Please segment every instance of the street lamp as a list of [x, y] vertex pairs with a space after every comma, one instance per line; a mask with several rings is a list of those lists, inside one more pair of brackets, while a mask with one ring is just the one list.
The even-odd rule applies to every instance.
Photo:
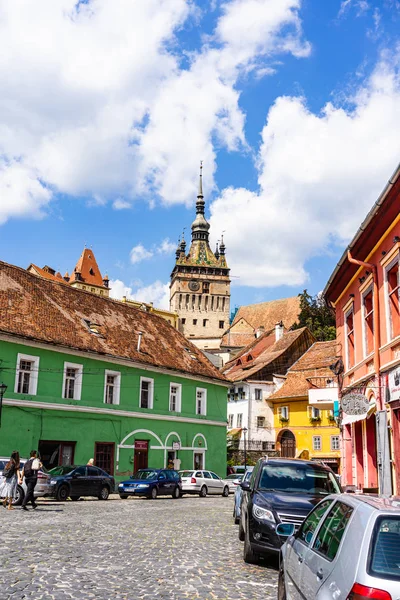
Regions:
[[246, 445], [247, 447], [246, 440], [246, 434], [248, 430], [246, 427], [242, 428], [242, 429], [244, 437], [244, 466], [246, 471], [247, 463], [247, 450]]
[[1, 426], [1, 421], [2, 407], [3, 397], [7, 389], [7, 385], [3, 383], [1, 383], [0, 386], [0, 428]]

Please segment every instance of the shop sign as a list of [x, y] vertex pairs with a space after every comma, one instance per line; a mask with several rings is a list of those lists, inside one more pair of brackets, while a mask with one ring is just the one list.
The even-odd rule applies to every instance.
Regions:
[[367, 413], [369, 406], [369, 402], [365, 395], [358, 393], [349, 393], [342, 397], [341, 402], [342, 411], [348, 415], [363, 415]]
[[390, 401], [400, 400], [400, 368], [396, 368], [389, 373], [389, 381]]
[[172, 443], [172, 449], [175, 450], [180, 450], [181, 446], [180, 442], [178, 441], [176, 441]]
[[148, 448], [148, 441], [142, 441], [138, 440], [140, 441], [135, 441], [135, 445], [134, 446], [135, 450], [147, 450]]

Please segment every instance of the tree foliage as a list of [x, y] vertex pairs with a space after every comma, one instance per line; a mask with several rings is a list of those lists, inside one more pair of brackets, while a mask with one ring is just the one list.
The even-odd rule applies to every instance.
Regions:
[[308, 294], [306, 289], [299, 295], [300, 301], [300, 313], [297, 322], [293, 325], [292, 329], [297, 329], [303, 327], [307, 327], [318, 341], [325, 341], [334, 340], [336, 336], [335, 317], [333, 312], [325, 303], [321, 295], [317, 295], [313, 297]]

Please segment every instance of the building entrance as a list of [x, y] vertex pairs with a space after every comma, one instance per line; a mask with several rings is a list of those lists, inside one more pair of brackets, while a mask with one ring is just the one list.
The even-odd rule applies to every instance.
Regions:
[[43, 464], [48, 470], [56, 466], [63, 465], [70, 465], [74, 464], [74, 451], [76, 442], [50, 441], [40, 440], [38, 448], [40, 458]]
[[134, 450], [134, 473], [140, 469], [148, 467], [148, 441], [140, 440], [136, 440]]
[[294, 434], [289, 430], [285, 430], [282, 434], [280, 438], [281, 452], [281, 456], [287, 458], [294, 458], [296, 449], [296, 440]]

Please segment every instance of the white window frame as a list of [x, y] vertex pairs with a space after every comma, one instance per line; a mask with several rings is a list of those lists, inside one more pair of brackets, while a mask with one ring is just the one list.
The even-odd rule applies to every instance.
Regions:
[[315, 419], [321, 419], [322, 417], [322, 413], [320, 408], [313, 406], [309, 406], [309, 414], [310, 418]]
[[[81, 364], [66, 362], [64, 362], [64, 367], [63, 378], [61, 398], [68, 400], [81, 400], [81, 396], [83, 373], [83, 365]], [[65, 392], [66, 372], [68, 368], [72, 368], [77, 370], [77, 374], [75, 378], [74, 393], [74, 398], [66, 398], [64, 394]]]
[[116, 381], [114, 385], [114, 396], [112, 404], [107, 403], [111, 406], [112, 405], [120, 405], [120, 397], [121, 377], [121, 373], [116, 371], [109, 370], [105, 370], [104, 396], [103, 400], [106, 405], [107, 375], [108, 376], [112, 376], [116, 377]]
[[[207, 412], [207, 389], [203, 388], [196, 388], [196, 393], [195, 400], [196, 404], [195, 405], [195, 414], [200, 416], [206, 416]], [[198, 397], [197, 397], [199, 392], [203, 394], [201, 411], [199, 414], [198, 409]]]
[[[170, 382], [169, 397], [169, 411], [171, 412], [180, 413], [181, 411], [182, 386], [181, 384]], [[171, 401], [172, 387], [176, 387], [177, 388], [176, 399], [176, 407], [174, 411], [172, 410], [171, 405]]]
[[[237, 413], [236, 417], [237, 417], [236, 423], [236, 427], [238, 428], [242, 428], [243, 424], [243, 413]], [[240, 416], [240, 420], [239, 418]]]
[[384, 286], [385, 304], [386, 320], [387, 342], [391, 341], [396, 338], [393, 334], [393, 327], [390, 308], [389, 294], [389, 290], [388, 273], [395, 265], [397, 262], [399, 267], [398, 276], [400, 278], [400, 254], [396, 254], [396, 256], [385, 266], [384, 271]]
[[[262, 388], [255, 388], [254, 391], [254, 397], [256, 401], [258, 401], [262, 400]], [[257, 395], [258, 391], [260, 396], [261, 397], [257, 398]]]
[[281, 418], [285, 419], [289, 419], [289, 406], [287, 405], [279, 407], [278, 408], [278, 416], [281, 420]]
[[[345, 341], [345, 351], [346, 367], [346, 371], [354, 367], [356, 363], [356, 348], [355, 331], [355, 327], [354, 318], [355, 320], [354, 303], [344, 312], [344, 319]], [[353, 316], [353, 327], [354, 349], [354, 361], [353, 359], [354, 364], [350, 366], [349, 363], [349, 353], [348, 334], [347, 319], [350, 314], [354, 315]]]
[[[319, 436], [313, 436], [312, 439], [313, 451], [321, 451], [322, 449], [322, 436], [318, 435]], [[318, 439], [318, 443], [319, 447], [317, 449], [316, 444], [316, 442]]]
[[144, 410], [149, 410], [153, 409], [154, 393], [154, 379], [145, 377], [140, 377], [139, 399], [139, 408], [143, 408], [141, 405], [142, 382], [146, 382], [150, 383], [149, 390], [149, 398], [148, 407]]
[[[21, 360], [25, 360], [33, 363], [33, 367], [32, 371], [29, 371], [30, 375], [29, 382], [29, 389], [28, 394], [23, 395], [37, 395], [38, 376], [39, 368], [40, 357], [18, 353], [17, 358], [17, 363], [15, 383], [14, 393], [18, 393], [18, 388], [19, 374], [22, 370], [20, 368], [20, 364]], [[22, 394], [22, 392], [19, 393]]]
[[[340, 436], [338, 435], [333, 435], [335, 436], [331, 436], [330, 439], [331, 451], [339, 451], [340, 449]], [[337, 448], [334, 447], [333, 439], [337, 440]]]
[[234, 415], [235, 414], [232, 413], [228, 414], [228, 425], [227, 425], [229, 429], [232, 429], [233, 427], [233, 423]]
[[[365, 303], [364, 305], [366, 295], [372, 292], [372, 301], [373, 305], [372, 312], [373, 314], [374, 306], [374, 296], [373, 285], [372, 283], [362, 292], [361, 297], [362, 323], [362, 337], [363, 353], [363, 357], [366, 358], [367, 356], [367, 337], [366, 318]], [[368, 355], [368, 356], [373, 353], [373, 347]], [[353, 331], [354, 329], [354, 313], [353, 315]]]
[[[257, 415], [256, 420], [257, 418], [256, 423], [257, 428], [265, 428], [265, 424], [266, 420], [264, 416], [258, 416]], [[262, 419], [262, 424], [260, 424], [260, 423]]]

